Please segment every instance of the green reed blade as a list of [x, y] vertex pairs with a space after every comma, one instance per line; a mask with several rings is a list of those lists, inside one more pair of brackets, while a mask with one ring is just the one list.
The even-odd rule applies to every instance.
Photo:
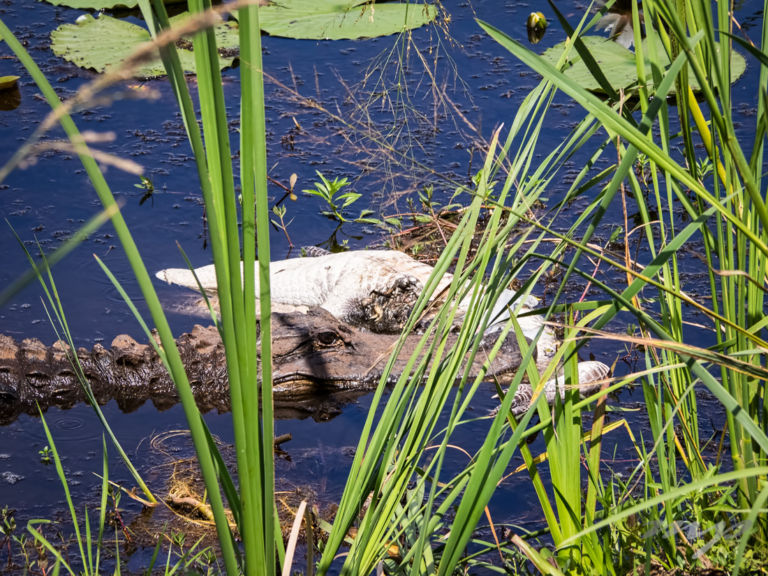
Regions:
[[[92, 217], [69, 237], [61, 246], [48, 256], [45, 263], [39, 265], [39, 273], [44, 273], [48, 271], [49, 267], [53, 266], [60, 261], [110, 219], [118, 208], [114, 207], [110, 210], [103, 210]], [[0, 293], [0, 307], [5, 304], [25, 286], [39, 277], [38, 271], [30, 268], [20, 276]], [[6, 223], [13, 229], [7, 219]], [[14, 230], [14, 235], [19, 238]]]
[[[216, 486], [215, 471], [200, 422], [200, 417], [175, 343], [148, 273], [121, 213], [117, 210], [110, 218], [130, 263], [168, 356], [169, 363], [200, 460], [203, 476], [208, 486]], [[83, 151], [79, 157], [105, 209], [115, 211], [117, 204], [97, 164], [87, 151], [77, 128], [68, 114], [62, 114], [58, 119], [68, 137]], [[54, 111], [61, 107], [61, 101], [40, 69], [4, 23], [0, 20], [0, 35], [28, 71]], [[224, 534], [229, 531], [219, 490], [211, 490], [209, 494], [219, 534]], [[222, 538], [222, 551], [229, 574], [236, 574], [236, 565], [234, 552], [229, 541]]]
[[[56, 333], [57, 339], [66, 341], [70, 351], [76, 350], [68, 325], [63, 305], [59, 296], [52, 272], [53, 262], [47, 258], [40, 245], [41, 262], [36, 262], [14, 229], [10, 227], [30, 264], [30, 274], [38, 280], [45, 295], [56, 317], [55, 322], [48, 312], [48, 307], [44, 305], [50, 322]], [[156, 502], [156, 499], [136, 469], [111, 428], [92, 392], [90, 385], [82, 369], [77, 354], [73, 353], [69, 357], [78, 379], [85, 393], [89, 403], [94, 410], [98, 418], [137, 484], [150, 502]], [[71, 241], [76, 244], [84, 239], [86, 230], [81, 228], [80, 233], [76, 233]], [[67, 253], [73, 248], [65, 244], [56, 251], [54, 255], [59, 255], [58, 260], [63, 257], [62, 252]], [[94, 225], [106, 216], [104, 210], [87, 224]], [[43, 273], [47, 274], [47, 282], [43, 277]]]

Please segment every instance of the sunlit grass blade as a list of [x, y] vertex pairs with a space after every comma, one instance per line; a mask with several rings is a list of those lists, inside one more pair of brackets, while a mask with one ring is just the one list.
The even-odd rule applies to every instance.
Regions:
[[[607, 105], [561, 73], [543, 59], [490, 25], [480, 22], [484, 30], [523, 62], [543, 74], [567, 94], [575, 99], [601, 122], [606, 129], [621, 136], [639, 150], [641, 150], [661, 168], [712, 206], [730, 223], [734, 225], [737, 229], [760, 247], [760, 241], [751, 229], [739, 220], [705, 189], [699, 181], [694, 179], [687, 170], [674, 161], [671, 157], [645, 136], [640, 128], [635, 128], [613, 112]], [[761, 247], [761, 251], [768, 256], [768, 247]], [[669, 75], [673, 80], [675, 75]]]
[[736, 470], [715, 475], [671, 489], [669, 492], [650, 498], [645, 499], [638, 504], [617, 511], [613, 511], [610, 516], [593, 524], [564, 542], [566, 546], [574, 542], [587, 533], [597, 531], [615, 522], [622, 520], [663, 503], [668, 500], [678, 500], [697, 491], [708, 487], [721, 485], [725, 486], [746, 477], [758, 477], [768, 475], [768, 467], [763, 466], [751, 469]]
[[[165, 57], [196, 157], [209, 221], [222, 320], [221, 327], [227, 358], [242, 498], [237, 501], [247, 502], [239, 522], [245, 545], [245, 571], [251, 574], [260, 567], [272, 572], [274, 568], [274, 541], [279, 532], [274, 528], [273, 495], [271, 370], [269, 288], [269, 224], [266, 197], [266, 147], [264, 141], [264, 114], [260, 38], [257, 6], [242, 7], [239, 14], [241, 45], [241, 164], [243, 247], [242, 278], [236, 196], [229, 144], [229, 124], [225, 115], [224, 99], [214, 36], [212, 30], [201, 30], [194, 38], [202, 127], [206, 145], [203, 149], [197, 123], [177, 58], [170, 54]], [[259, 234], [258, 242], [260, 275], [262, 382], [260, 391], [257, 384], [254, 263], [255, 259], [256, 229]], [[161, 2], [155, 2], [160, 29], [168, 25]], [[190, 10], [198, 13], [211, 7], [208, 2], [190, 1]], [[254, 205], [259, 218], [257, 226], [254, 214]], [[259, 394], [263, 412], [259, 410]], [[247, 422], [260, 424], [246, 426]]]
[[[266, 126], [261, 37], [258, 6], [249, 6], [239, 10], [241, 58], [241, 125], [250, 127], [241, 131], [242, 236], [243, 248], [243, 310], [246, 319], [255, 318], [255, 248], [258, 249], [259, 320], [261, 345], [261, 389], [246, 385], [243, 396], [247, 420], [261, 424], [247, 428], [248, 443], [256, 449], [260, 459], [250, 465], [258, 465], [254, 490], [260, 500], [255, 528], [261, 530], [260, 555], [251, 561], [250, 573], [256, 573], [260, 565], [265, 564], [267, 574], [273, 573], [276, 540], [282, 540], [281, 531], [275, 521], [273, 441], [271, 324], [269, 210], [267, 192]], [[246, 352], [256, 348], [255, 326], [246, 331]], [[252, 362], [249, 374], [250, 381], [256, 381], [256, 363]], [[278, 549], [282, 553], [282, 545]]]
[[[46, 262], [39, 264], [40, 270], [30, 269], [26, 271], [0, 293], [0, 307], [5, 304], [24, 287], [39, 277], [39, 273], [47, 273], [48, 267], [53, 266], [65, 257], [112, 217], [117, 210], [116, 206], [108, 210], [103, 210], [91, 218], [58, 248], [46, 258]], [[10, 223], [6, 221], [10, 228]]]
[[[67, 480], [59, 454], [43, 413], [40, 412], [41, 422], [43, 425], [47, 443], [50, 449], [57, 475], [63, 490], [74, 532], [79, 551], [79, 557], [84, 564], [83, 568], [87, 569], [87, 559], [82, 535], [78, 518]], [[50, 543], [44, 542], [41, 534], [33, 532], [37, 540], [52, 552], [54, 552]], [[76, 576], [72, 569], [68, 564], [64, 563], [71, 575]], [[57, 550], [53, 555], [60, 557]], [[31, 523], [34, 521], [30, 521], [29, 528], [32, 533]]]
[[[167, 355], [173, 379], [176, 384], [198, 454], [203, 475], [208, 486], [217, 487], [215, 471], [208, 448], [199, 414], [177, 348], [148, 273], [125, 221], [118, 208], [112, 215], [111, 219], [149, 309]], [[79, 157], [105, 209], [114, 211], [117, 205], [98, 165], [88, 153], [77, 128], [68, 113], [61, 113], [57, 118], [68, 137], [80, 146]], [[31, 76], [54, 112], [62, 106], [60, 99], [40, 69], [4, 23], [0, 20], [0, 36], [19, 59]], [[215, 488], [208, 492], [219, 532], [224, 535], [229, 531], [220, 492]], [[230, 539], [221, 538], [222, 552], [228, 571], [233, 574], [236, 570], [235, 556]]]
[[[13, 231], [30, 264], [30, 270], [39, 282], [54, 316], [50, 315], [48, 306], [44, 306], [50, 322], [59, 340], [66, 342], [68, 346], [68, 356], [73, 368], [91, 406], [134, 479], [150, 502], [156, 504], [156, 499], [128, 457], [111, 428], [92, 392], [90, 385], [81, 367], [72, 336], [67, 323], [64, 307], [59, 296], [53, 276], [52, 266], [39, 245], [41, 260], [38, 264], [32, 256], [14, 230]], [[47, 281], [43, 275], [47, 275]]]

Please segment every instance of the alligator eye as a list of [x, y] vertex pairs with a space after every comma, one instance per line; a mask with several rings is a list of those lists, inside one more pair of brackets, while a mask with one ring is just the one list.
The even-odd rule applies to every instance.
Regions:
[[330, 346], [335, 344], [339, 342], [340, 338], [336, 332], [332, 331], [325, 331], [317, 334], [317, 341], [321, 344], [325, 346]]

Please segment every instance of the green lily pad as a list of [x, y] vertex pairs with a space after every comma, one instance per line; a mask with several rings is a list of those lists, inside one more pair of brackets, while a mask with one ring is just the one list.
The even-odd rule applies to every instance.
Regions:
[[[634, 53], [613, 41], [601, 36], [585, 36], [581, 38], [608, 81], [616, 89], [631, 89], [636, 86], [638, 80]], [[604, 92], [578, 54], [574, 47], [571, 47], [566, 65], [562, 72], [590, 92]], [[746, 68], [746, 62], [742, 55], [733, 50], [731, 60], [732, 77], [734, 82], [743, 74]], [[566, 47], [567, 40], [551, 47], [542, 54], [543, 58], [556, 65]], [[657, 53], [661, 62], [665, 67], [669, 67], [669, 60], [663, 48], [659, 42]], [[690, 68], [689, 81], [691, 88], [695, 91], [699, 91], [700, 87]], [[650, 76], [650, 63], [646, 58], [646, 65]], [[646, 55], [648, 38], [643, 41], [645, 49]]]
[[[102, 72], [126, 59], [138, 45], [150, 39], [148, 31], [140, 26], [102, 14], [97, 18], [87, 15], [81, 16], [76, 24], [63, 24], [51, 33], [52, 49], [55, 54], [81, 67]], [[217, 27], [215, 32], [220, 53], [219, 59], [221, 68], [231, 66], [236, 56], [239, 43], [237, 25], [232, 22], [224, 22]], [[194, 57], [189, 41], [181, 40], [176, 44], [182, 65], [187, 72], [195, 72]], [[141, 78], [151, 78], [164, 75], [165, 71], [159, 58], [143, 65], [135, 72], [135, 76]], [[189, 15], [185, 13], [171, 18], [171, 23], [177, 23]]]
[[[129, 9], [135, 9], [138, 5], [138, 0], [46, 0], [46, 2], [58, 6], [63, 6], [76, 9], [85, 10], [109, 10], [118, 8]], [[179, 3], [186, 0], [165, 0], [165, 4]]]
[[419, 27], [428, 23], [437, 17], [437, 9], [433, 5], [379, 1], [374, 4], [366, 0], [275, 0], [272, 4], [259, 8], [261, 30], [270, 35], [297, 39], [332, 40], [384, 36]]
[[5, 90], [14, 88], [17, 86], [17, 82], [20, 77], [18, 76], [0, 76], [0, 90]]

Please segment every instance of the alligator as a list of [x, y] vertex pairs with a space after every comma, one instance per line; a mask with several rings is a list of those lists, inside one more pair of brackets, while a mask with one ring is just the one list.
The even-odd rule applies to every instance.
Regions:
[[[273, 314], [273, 352], [275, 405], [277, 417], [312, 416], [318, 420], [337, 412], [340, 405], [373, 388], [379, 381], [385, 364], [432, 268], [396, 251], [354, 251], [271, 263], [274, 303], [286, 311]], [[47, 348], [40, 340], [26, 339], [20, 343], [0, 334], [0, 424], [9, 422], [22, 412], [34, 413], [51, 405], [67, 407], [86, 398], [68, 358], [66, 346], [59, 342]], [[123, 410], [133, 410], [150, 398], [159, 409], [177, 402], [176, 390], [152, 345], [140, 344], [125, 334], [117, 337], [109, 350], [98, 344], [91, 350], [80, 349], [76, 352], [99, 403], [115, 398]], [[193, 331], [177, 339], [196, 399], [203, 410], [227, 410], [230, 404], [223, 348], [216, 329], [197, 326]], [[539, 368], [547, 364], [558, 345], [554, 333], [539, 316], [520, 316], [518, 320], [524, 336], [531, 341], [540, 331], [536, 352]], [[506, 381], [521, 364], [517, 337], [511, 332], [486, 375], [490, 378]], [[491, 343], [517, 294], [507, 289], [492, 313], [499, 319], [482, 337], [484, 349]], [[608, 373], [608, 367], [599, 362], [580, 362], [580, 383], [589, 391]], [[170, 270], [157, 273], [163, 280], [192, 287], [198, 284], [189, 270]], [[420, 335], [410, 334], [391, 374], [400, 374]], [[529, 406], [531, 387], [524, 383], [515, 395], [513, 413], [520, 414]], [[215, 294], [216, 285], [213, 267], [197, 268], [196, 275], [205, 290]], [[548, 401], [553, 402], [559, 387], [555, 378], [544, 387]], [[517, 315], [537, 305], [533, 297], [514, 308]], [[445, 274], [437, 290], [446, 288], [452, 277]], [[475, 375], [480, 369], [482, 352], [470, 371]], [[448, 334], [449, 341], [455, 341], [456, 335]]]
[[[434, 268], [397, 250], [356, 250], [338, 253], [323, 253], [309, 257], [272, 261], [270, 265], [271, 299], [274, 311], [304, 312], [311, 307], [321, 307], [337, 318], [366, 330], [379, 333], [400, 333]], [[490, 315], [498, 327], [509, 317], [509, 309], [513, 308], [524, 335], [531, 340], [541, 331], [537, 346], [540, 366], [545, 365], [557, 349], [557, 342], [553, 331], [545, 325], [541, 316], [525, 315], [538, 305], [538, 300], [531, 296], [521, 302], [516, 292], [506, 289], [501, 294]], [[155, 276], [168, 283], [178, 285], [197, 291], [200, 285], [209, 296], [216, 296], [217, 286], [214, 265], [207, 265], [194, 270], [173, 268], [158, 271]], [[434, 292], [433, 300], [440, 299], [451, 283], [453, 275], [444, 274]], [[462, 317], [469, 305], [469, 298], [459, 303], [457, 317]], [[256, 296], [259, 293], [257, 277]]]
[[[334, 416], [341, 405], [374, 388], [378, 383], [398, 336], [360, 330], [334, 317], [323, 308], [311, 308], [305, 313], [277, 313], [273, 315], [273, 385], [276, 417], [313, 417], [319, 420]], [[7, 424], [22, 413], [34, 414], [53, 405], [67, 408], [86, 399], [68, 356], [68, 347], [61, 342], [48, 346], [35, 339], [26, 339], [19, 343], [7, 336], [0, 335], [0, 424]], [[78, 349], [77, 356], [97, 401], [102, 404], [114, 397], [123, 411], [133, 411], [149, 399], [161, 410], [176, 403], [178, 398], [175, 387], [153, 346], [139, 343], [127, 335], [119, 335], [112, 343], [111, 350], [96, 343], [92, 350]], [[223, 344], [215, 327], [196, 326], [192, 331], [179, 337], [177, 342], [197, 402], [202, 411], [229, 409], [229, 392]], [[519, 367], [522, 356], [515, 335], [509, 334], [487, 372], [487, 378], [507, 382]], [[581, 381], [593, 383], [607, 374], [607, 367], [599, 362], [580, 363]], [[391, 373], [393, 377], [401, 373], [420, 335], [410, 334]], [[519, 415], [527, 409], [531, 398], [531, 388], [523, 383], [514, 399], [512, 412]], [[470, 372], [474, 376], [480, 371], [486, 352], [493, 343], [492, 337], [484, 337]], [[553, 402], [559, 385], [553, 380], [544, 388], [548, 401]], [[455, 342], [455, 334], [447, 334], [448, 344]]]
[[[311, 307], [320, 307], [339, 319], [367, 331], [384, 334], [401, 332], [434, 270], [432, 266], [418, 261], [402, 252], [394, 250], [358, 250], [336, 253], [310, 248], [306, 257], [270, 262], [271, 294], [273, 309], [304, 312]], [[522, 299], [514, 290], [504, 289], [490, 313], [491, 322], [485, 336], [490, 337], [514, 314], [524, 336], [529, 340], [536, 339], [537, 366], [541, 371], [548, 366], [558, 347], [559, 343], [553, 330], [540, 315], [530, 314], [540, 301], [532, 295]], [[214, 265], [194, 269], [167, 269], [157, 272], [156, 276], [163, 281], [196, 290], [201, 287], [210, 296], [217, 296], [217, 285]], [[579, 362], [580, 384], [589, 390], [609, 373], [609, 367], [599, 362]], [[452, 274], [444, 274], [433, 293], [432, 302], [440, 303], [453, 279]], [[471, 304], [467, 298], [457, 304], [457, 325]], [[524, 407], [528, 388], [519, 390], [515, 402]], [[552, 381], [547, 386], [549, 402], [553, 401], [556, 387]], [[256, 297], [259, 292], [257, 271]]]

